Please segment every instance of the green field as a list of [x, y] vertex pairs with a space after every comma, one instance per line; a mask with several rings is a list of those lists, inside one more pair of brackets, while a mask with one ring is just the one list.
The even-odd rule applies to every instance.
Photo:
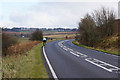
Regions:
[[18, 42], [22, 43], [20, 42], [26, 42], [30, 41], [29, 38], [19, 38], [18, 41]]

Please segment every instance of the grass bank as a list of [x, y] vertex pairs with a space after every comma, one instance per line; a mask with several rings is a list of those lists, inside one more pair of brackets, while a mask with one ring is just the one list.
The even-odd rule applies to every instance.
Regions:
[[35, 46], [29, 51], [27, 53], [19, 54], [16, 56], [15, 55], [3, 57], [3, 60], [2, 64], [3, 68], [3, 78], [48, 78], [47, 74], [44, 67], [41, 57], [41, 49], [42, 43], [39, 44]]
[[118, 52], [105, 51], [105, 50], [93, 47], [86, 46], [78, 43], [78, 42], [74, 40], [73, 42], [72, 40], [72, 43], [78, 46], [83, 47], [89, 49], [91, 49], [99, 51], [106, 53], [117, 55], [120, 55]]

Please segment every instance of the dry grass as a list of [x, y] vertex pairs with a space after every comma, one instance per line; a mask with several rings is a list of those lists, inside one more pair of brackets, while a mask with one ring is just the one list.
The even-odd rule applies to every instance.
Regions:
[[6, 78], [48, 78], [47, 74], [44, 67], [41, 57], [41, 48], [42, 44], [41, 43], [35, 46], [29, 51], [24, 54], [19, 54], [16, 56], [14, 55], [3, 57], [3, 63], [2, 61], [3, 65], [2, 63], [3, 69], [3, 76], [1, 77]]
[[118, 38], [117, 34], [109, 37], [108, 37], [101, 42], [96, 45], [95, 47], [99, 49], [102, 49], [106, 51], [114, 52], [118, 53], [119, 48], [118, 45]]
[[66, 36], [69, 38], [74, 38], [75, 36], [75, 34], [53, 34], [55, 35], [52, 34], [50, 35], [46, 35], [43, 37], [55, 38], [66, 38]]
[[12, 54], [16, 54], [14, 55], [19, 54], [26, 52], [32, 48], [34, 48], [32, 47], [36, 45], [41, 42], [37, 41], [29, 41], [31, 42], [26, 42], [13, 45], [8, 48], [7, 53], [7, 54], [11, 55]]
[[111, 35], [113, 36], [108, 37], [99, 43], [98, 42], [95, 46], [94, 44], [94, 47], [90, 47], [80, 44], [76, 41], [73, 41], [74, 44], [85, 48], [92, 49], [100, 51], [107, 53], [116, 54], [116, 55], [120, 55], [120, 53], [118, 51], [120, 50], [118, 46], [118, 38], [117, 34], [115, 35]]

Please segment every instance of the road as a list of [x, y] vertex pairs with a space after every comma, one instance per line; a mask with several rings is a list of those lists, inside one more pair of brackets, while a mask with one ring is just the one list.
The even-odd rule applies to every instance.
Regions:
[[[107, 80], [106, 78], [108, 78], [108, 80], [119, 80], [118, 77], [119, 77], [119, 73], [118, 71], [120, 68], [118, 66], [118, 57], [120, 56], [112, 55], [105, 53], [97, 51], [84, 48], [77, 46], [73, 44], [72, 43], [73, 40], [59, 40], [57, 41], [50, 42], [42, 49], [43, 51], [44, 63], [46, 64], [46, 68], [48, 72], [48, 74], [54, 78], [74, 78], [83, 79], [87, 79], [87, 78], [91, 80], [91, 79], [95, 78], [99, 80], [98, 78]], [[46, 59], [47, 57], [47, 61]]]

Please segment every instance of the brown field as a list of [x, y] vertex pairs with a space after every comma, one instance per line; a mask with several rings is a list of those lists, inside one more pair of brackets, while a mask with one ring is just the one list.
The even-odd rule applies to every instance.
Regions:
[[54, 33], [63, 34], [76, 34], [78, 32], [56, 32]]
[[57, 34], [76, 34], [78, 32], [63, 32], [51, 31], [44, 31], [43, 33], [44, 35]]
[[[69, 38], [74, 38], [77, 33], [78, 32], [59, 32], [49, 31], [45, 31], [44, 33], [43, 31], [43, 36], [46, 37], [51, 38], [55, 38], [59, 39], [62, 38], [66, 38], [66, 36]], [[18, 35], [22, 34], [27, 35], [31, 35], [31, 33], [23, 32], [12, 32], [8, 31], [10, 32], [5, 32], [5, 33], [15, 36], [13, 35]]]
[[69, 38], [74, 38], [75, 36], [75, 34], [53, 34], [49, 35], [45, 35], [44, 37], [53, 38], [66, 38], [66, 36]]

